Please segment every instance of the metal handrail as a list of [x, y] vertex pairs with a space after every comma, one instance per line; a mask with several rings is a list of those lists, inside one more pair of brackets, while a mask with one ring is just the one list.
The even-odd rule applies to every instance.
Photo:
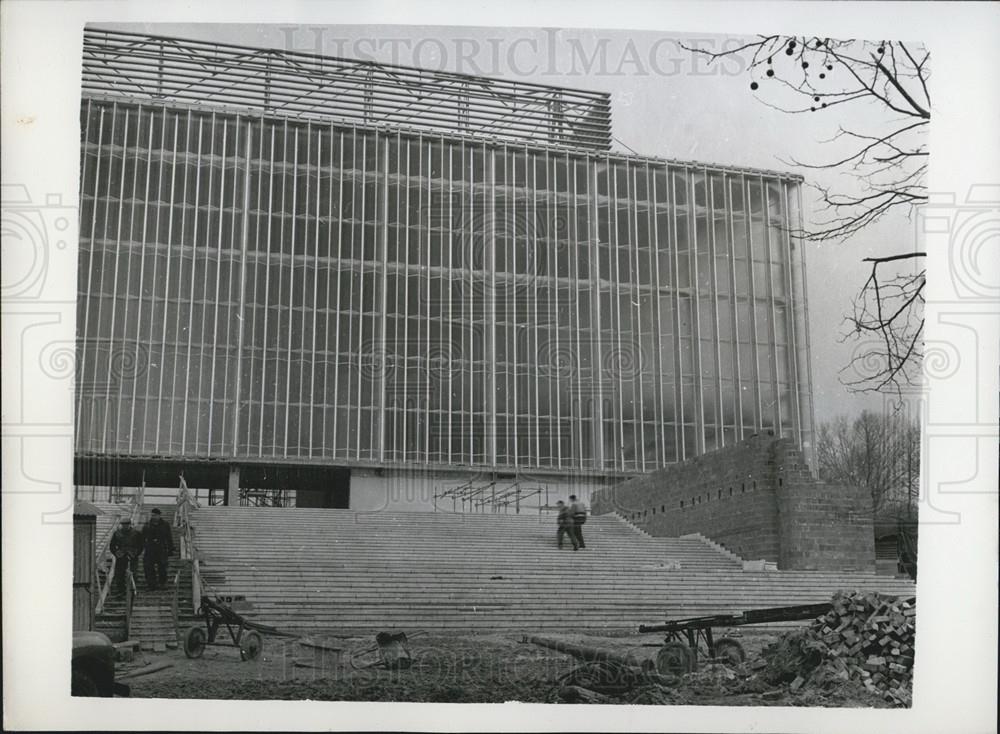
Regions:
[[[112, 586], [117, 563], [117, 558], [112, 554], [110, 554], [111, 563], [109, 568], [106, 569], [104, 582], [102, 582], [97, 603], [95, 607], [95, 614], [101, 614], [103, 610], [104, 604]], [[103, 560], [103, 555], [100, 559]]]
[[199, 560], [196, 555], [192, 560], [192, 598], [196, 606], [195, 611], [197, 611], [197, 605], [202, 596], [202, 587], [203, 585], [200, 576], [200, 571]]
[[182, 475], [180, 479], [180, 485], [177, 496], [174, 523], [176, 527], [181, 528], [189, 523], [189, 514], [192, 508], [196, 509], [200, 506], [195, 497], [193, 497]]
[[497, 481], [492, 481], [486, 484], [471, 490], [461, 497], [463, 505], [463, 510], [467, 498], [470, 504], [470, 508], [474, 506], [483, 507], [483, 500], [475, 500], [476, 495], [484, 494], [489, 489], [495, 487]]
[[[519, 515], [522, 507], [533, 507], [523, 503], [528, 499], [536, 496], [540, 497], [547, 488], [537, 487], [524, 487], [520, 486], [520, 482], [516, 482], [513, 486], [505, 490], [502, 493], [498, 493], [494, 499], [496, 505], [502, 505], [506, 509], [513, 503], [516, 509], [516, 513]], [[538, 505], [541, 512], [541, 504]]]
[[196, 499], [192, 496], [182, 475], [180, 479], [177, 501], [178, 510], [175, 516], [175, 526], [181, 530], [180, 545], [180, 558], [192, 561], [192, 598], [196, 607], [201, 597], [201, 590], [200, 567], [197, 548], [194, 539], [195, 532], [190, 516], [190, 510], [199, 508], [200, 506]]
[[105, 534], [100, 540], [97, 545], [97, 549], [96, 556], [98, 563], [104, 559], [105, 555], [109, 550], [110, 543], [115, 531], [120, 527], [120, 516], [118, 516]]
[[125, 638], [129, 639], [131, 628], [132, 609], [137, 590], [132, 570], [130, 567], [126, 572], [126, 589], [125, 612]]
[[[115, 521], [102, 538], [97, 553], [97, 567], [100, 572], [102, 564], [110, 560], [109, 564], [105, 569], [105, 578], [101, 584], [98, 598], [95, 608], [95, 614], [101, 614], [113, 584], [118, 560], [110, 551], [110, 544], [115, 532], [121, 527], [122, 512]], [[128, 517], [134, 527], [138, 527], [144, 501], [145, 481], [144, 474], [141, 483], [126, 505]], [[134, 594], [136, 590], [132, 569], [129, 567], [127, 583], [127, 619], [131, 611], [130, 593]]]
[[178, 643], [181, 643], [181, 638], [179, 624], [179, 585], [181, 573], [179, 569], [175, 574], [173, 582], [173, 591], [171, 599], [171, 615], [175, 633], [175, 638]]
[[458, 486], [445, 489], [440, 492], [435, 494], [435, 498], [443, 498], [453, 496], [457, 497], [459, 493], [463, 491], [467, 488], [471, 488], [475, 480], [470, 479], [470, 480]]
[[131, 507], [130, 514], [130, 518], [133, 524], [133, 527], [137, 527], [142, 514], [142, 510], [144, 503], [145, 481], [144, 474], [141, 484], [130, 500]]
[[[524, 505], [522, 501], [535, 497], [548, 496], [548, 487], [539, 485], [525, 486], [520, 478], [512, 482], [498, 487], [498, 482], [494, 480], [478, 486], [474, 486], [476, 480], [470, 480], [462, 484], [436, 492], [433, 498], [440, 499], [451, 497], [453, 501], [453, 509], [457, 510], [456, 501], [461, 500], [463, 513], [465, 509], [465, 501], [469, 502], [471, 511], [480, 510], [488, 505], [496, 509], [501, 507], [506, 508], [514, 504], [518, 512], [523, 508], [535, 509], [535, 505]], [[547, 504], [536, 505], [540, 513], [549, 508]], [[488, 497], [483, 495], [490, 489], [494, 490]]]

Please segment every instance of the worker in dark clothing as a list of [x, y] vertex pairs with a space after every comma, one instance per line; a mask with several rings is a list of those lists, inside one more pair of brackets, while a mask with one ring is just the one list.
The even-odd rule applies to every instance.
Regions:
[[142, 551], [143, 541], [141, 533], [132, 527], [130, 518], [125, 517], [120, 520], [119, 528], [113, 533], [109, 547], [112, 555], [116, 558], [113, 583], [115, 590], [119, 593], [125, 593], [125, 579], [126, 569], [135, 574], [138, 557]]
[[563, 501], [559, 500], [557, 504], [558, 515], [557, 520], [558, 527], [557, 532], [557, 547], [561, 550], [563, 543], [563, 536], [568, 534], [574, 550], [578, 550], [578, 545], [573, 528], [573, 520], [569, 508]]
[[582, 534], [582, 525], [586, 522], [587, 516], [586, 506], [574, 495], [570, 495], [569, 500], [570, 500], [569, 511], [573, 521], [572, 533], [575, 541], [575, 545], [581, 548], [586, 548]]
[[147, 588], [152, 591], [166, 584], [169, 557], [173, 552], [173, 541], [171, 527], [163, 521], [161, 511], [155, 507], [151, 512], [150, 518], [143, 531], [144, 559], [144, 569]]

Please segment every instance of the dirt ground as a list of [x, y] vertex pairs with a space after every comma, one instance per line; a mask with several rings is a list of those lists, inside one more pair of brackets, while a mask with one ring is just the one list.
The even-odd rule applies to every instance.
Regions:
[[[527, 642], [518, 634], [448, 635], [412, 635], [408, 630], [411, 666], [390, 671], [379, 665], [365, 666], [378, 660], [373, 638], [309, 635], [306, 640], [341, 649], [331, 650], [304, 645], [301, 639], [266, 637], [260, 659], [244, 663], [235, 647], [209, 646], [200, 659], [188, 659], [180, 649], [139, 653], [131, 663], [118, 663], [118, 678], [131, 686], [131, 696], [141, 698], [332, 700], [461, 703], [540, 702], [545, 703], [576, 702], [705, 705], [886, 707], [886, 702], [857, 685], [846, 684], [831, 691], [767, 684], [759, 673], [762, 648], [776, 638], [776, 634], [745, 632], [738, 637], [746, 652], [748, 661], [736, 667], [701, 661], [696, 672], [671, 681], [666, 685], [637, 685], [586, 701], [567, 694], [566, 685], [585, 680], [596, 668], [570, 655]], [[638, 660], [654, 659], [662, 639], [658, 635], [607, 637], [581, 634], [543, 635], [538, 636], [635, 656]], [[171, 666], [158, 672], [131, 677], [145, 666], [169, 662]]]

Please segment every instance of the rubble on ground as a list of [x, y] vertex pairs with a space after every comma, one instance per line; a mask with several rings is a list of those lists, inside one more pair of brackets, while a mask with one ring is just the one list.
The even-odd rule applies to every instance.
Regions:
[[914, 657], [916, 605], [914, 599], [903, 600], [872, 593], [850, 592], [835, 595], [829, 612], [815, 620], [808, 628], [788, 633], [763, 651], [767, 666], [761, 673], [772, 684], [787, 683], [793, 692], [806, 687], [827, 689], [850, 682], [859, 683], [869, 692], [878, 694], [894, 705], [909, 706], [912, 701], [912, 681]]
[[702, 697], [750, 696], [775, 701], [787, 690], [800, 705], [825, 705], [845, 697], [874, 696], [893, 706], [911, 706], [915, 613], [915, 599], [902, 600], [873, 593], [841, 592], [833, 597], [830, 611], [813, 621], [809, 626], [787, 632], [763, 649], [759, 657], [737, 665], [722, 659], [702, 661], [695, 671], [675, 680], [614, 662], [586, 663], [575, 668], [560, 680], [554, 700], [570, 702], [664, 704], [687, 703]]
[[556, 645], [525, 645], [526, 638], [506, 634], [441, 636], [415, 642], [412, 667], [392, 670], [380, 666], [358, 669], [350, 665], [348, 651], [370, 649], [371, 638], [344, 638], [330, 634], [275, 642], [256, 663], [241, 662], [234, 648], [212, 648], [202, 659], [188, 660], [176, 651], [165, 655], [177, 664], [155, 675], [134, 677], [133, 697], [272, 699], [486, 703], [504, 702], [675, 705], [888, 707], [909, 705], [911, 698], [915, 603], [871, 594], [850, 593], [834, 596], [830, 611], [807, 625], [779, 635], [772, 630], [743, 633], [747, 659], [738, 664], [727, 658], [710, 659], [701, 654], [696, 670], [679, 677], [655, 672], [655, 646], [638, 645], [627, 636], [559, 635]]

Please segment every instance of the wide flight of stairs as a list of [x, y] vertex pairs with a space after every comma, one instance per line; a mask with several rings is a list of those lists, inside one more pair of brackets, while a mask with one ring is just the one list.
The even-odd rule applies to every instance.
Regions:
[[249, 618], [290, 631], [319, 630], [362, 633], [389, 628], [479, 631], [581, 629], [626, 629], [671, 618], [737, 612], [752, 608], [827, 601], [837, 589], [873, 590], [893, 594], [914, 594], [913, 583], [867, 574], [796, 572], [743, 572], [741, 563], [698, 538], [652, 538], [639, 533], [614, 515], [592, 517], [583, 528], [587, 548], [575, 553], [568, 545], [558, 551], [553, 517], [530, 515], [381, 512], [366, 513], [346, 510], [209, 507], [195, 511], [196, 542], [207, 593], [246, 598]]

